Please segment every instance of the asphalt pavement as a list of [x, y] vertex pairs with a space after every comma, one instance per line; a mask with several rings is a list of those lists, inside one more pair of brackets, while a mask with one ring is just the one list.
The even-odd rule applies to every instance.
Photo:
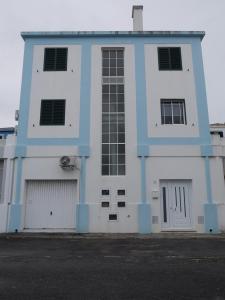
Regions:
[[162, 235], [154, 236], [92, 235], [79, 236], [37, 235], [1, 235], [0, 240], [0, 300], [34, 300], [38, 299], [49, 300], [71, 300], [88, 299], [92, 300], [123, 299], [163, 299], [168, 300], [177, 299], [225, 300], [225, 236], [215, 236], [174, 236], [166, 237]]

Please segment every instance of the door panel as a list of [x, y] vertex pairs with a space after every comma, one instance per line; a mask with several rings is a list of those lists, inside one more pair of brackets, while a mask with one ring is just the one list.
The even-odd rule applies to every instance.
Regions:
[[161, 181], [161, 202], [162, 222], [163, 228], [172, 229], [176, 229], [189, 228], [191, 227], [190, 204], [190, 197], [191, 181], [175, 181]]
[[27, 181], [27, 192], [25, 214], [25, 228], [32, 229], [54, 229], [75, 228], [75, 214], [76, 196], [77, 198], [76, 189], [76, 181], [66, 180], [65, 181], [61, 180], [45, 180], [47, 181], [41, 180], [35, 181]]

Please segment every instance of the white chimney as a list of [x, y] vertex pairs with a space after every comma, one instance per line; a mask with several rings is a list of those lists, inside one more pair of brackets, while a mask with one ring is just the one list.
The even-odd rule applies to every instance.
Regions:
[[133, 31], [143, 31], [143, 18], [142, 14], [143, 10], [143, 6], [141, 5], [136, 5], [134, 6], [133, 6], [132, 10], [133, 26]]

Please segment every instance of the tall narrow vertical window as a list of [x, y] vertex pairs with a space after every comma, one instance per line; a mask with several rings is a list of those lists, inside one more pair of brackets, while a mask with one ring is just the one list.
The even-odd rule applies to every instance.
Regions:
[[114, 49], [103, 49], [102, 52], [102, 175], [125, 175], [126, 170], [125, 159], [125, 120], [124, 85], [124, 49], [112, 48]]

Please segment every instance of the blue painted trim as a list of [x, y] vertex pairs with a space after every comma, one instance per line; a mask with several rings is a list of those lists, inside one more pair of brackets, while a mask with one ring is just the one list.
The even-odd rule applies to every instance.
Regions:
[[201, 154], [203, 157], [208, 156], [213, 156], [213, 149], [212, 145], [202, 145], [201, 148]]
[[192, 50], [193, 62], [194, 74], [196, 91], [197, 103], [198, 118], [200, 137], [204, 137], [205, 141], [205, 144], [211, 144], [211, 138], [210, 134], [209, 121], [207, 103], [206, 90], [204, 74], [204, 73], [201, 44], [199, 40], [194, 40], [192, 43]]
[[149, 145], [138, 145], [137, 148], [138, 149], [137, 152], [137, 156], [141, 157], [142, 156], [148, 157], [149, 155]]
[[210, 166], [209, 161], [209, 157], [205, 157], [204, 159], [205, 163], [205, 174], [206, 180], [207, 196], [207, 200], [209, 204], [212, 204], [213, 200], [212, 202], [212, 196], [211, 181]]
[[26, 146], [24, 145], [16, 145], [15, 150], [15, 157], [26, 157]]
[[10, 215], [8, 229], [9, 232], [13, 232], [16, 230], [18, 230], [19, 232], [21, 225], [21, 216], [22, 210], [21, 208], [22, 206], [20, 202], [21, 192], [22, 171], [22, 168], [23, 162], [21, 157], [20, 156], [17, 160], [16, 179], [15, 198], [14, 202], [11, 205], [10, 211]]
[[142, 203], [146, 203], [147, 202], [146, 185], [146, 170], [145, 161], [145, 157], [141, 157], [141, 199]]
[[88, 233], [89, 231], [89, 206], [86, 204], [78, 204], [76, 208], [76, 231], [79, 233]]
[[80, 140], [80, 144], [85, 146], [84, 147], [84, 152], [88, 154], [89, 150], [90, 134], [90, 105], [91, 91], [90, 93], [91, 85], [91, 46], [90, 42], [86, 42], [82, 44], [81, 63], [81, 76], [80, 105], [80, 134], [79, 132]]
[[151, 213], [150, 204], [144, 203], [138, 205], [138, 229], [139, 233], [144, 234], [152, 233], [151, 232]]
[[25, 142], [27, 135], [27, 130], [29, 113], [30, 101], [30, 96], [31, 86], [32, 74], [33, 52], [33, 45], [31, 42], [27, 41], [25, 44], [24, 57], [23, 67], [22, 82], [20, 98], [20, 116], [18, 126], [17, 141], [17, 145], [24, 145], [27, 143]]
[[11, 204], [10, 209], [10, 217], [7, 232], [11, 232], [20, 231], [21, 227], [21, 221], [22, 209], [22, 205], [17, 203], [15, 204]]
[[138, 145], [145, 144], [147, 144], [146, 141], [148, 135], [147, 128], [147, 104], [146, 91], [145, 70], [145, 59], [144, 44], [142, 40], [138, 40], [135, 44], [135, 68], [136, 72], [135, 76], [136, 84], [136, 99], [137, 121], [137, 137]]
[[85, 203], [86, 187], [86, 159], [85, 157], [81, 157], [80, 175], [80, 204], [84, 204]]
[[210, 233], [214, 234], [219, 233], [218, 220], [218, 216], [217, 205], [215, 204], [206, 204], [204, 205], [205, 223], [205, 231], [206, 233]]

